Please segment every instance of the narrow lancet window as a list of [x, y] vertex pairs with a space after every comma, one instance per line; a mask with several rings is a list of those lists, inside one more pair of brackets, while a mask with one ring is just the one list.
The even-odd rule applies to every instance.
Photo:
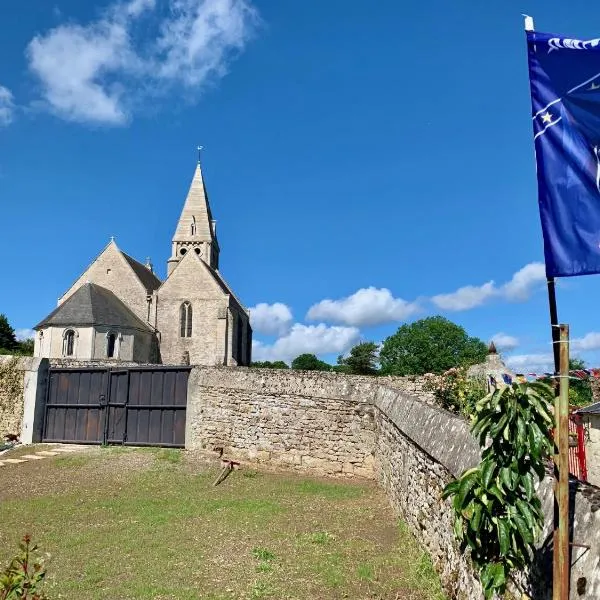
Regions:
[[188, 338], [192, 336], [192, 305], [187, 301], [181, 305], [180, 310], [180, 336], [183, 337], [188, 337]]
[[63, 342], [63, 356], [73, 356], [74, 352], [75, 334], [74, 330], [68, 330], [64, 333]]

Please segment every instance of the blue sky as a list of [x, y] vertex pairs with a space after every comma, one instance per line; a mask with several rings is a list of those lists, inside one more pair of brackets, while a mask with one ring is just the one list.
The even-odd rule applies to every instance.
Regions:
[[[229, 0], [124, 0], [117, 2], [5, 0], [0, 9], [0, 200], [3, 214], [0, 250], [4, 259], [0, 308], [16, 329], [27, 330], [51, 311], [60, 296], [114, 235], [120, 248], [142, 261], [148, 255], [164, 277], [174, 228], [193, 173], [198, 143], [204, 145], [203, 168], [221, 243], [221, 271], [253, 314], [256, 359], [290, 358], [306, 350], [332, 360], [359, 340], [383, 340], [402, 323], [439, 312], [486, 341], [495, 336], [516, 370], [548, 369], [550, 351], [541, 236], [537, 207], [526, 56], [521, 11], [534, 15], [537, 29], [586, 38], [600, 36], [600, 7], [588, 2], [423, 1], [412, 2]], [[600, 364], [599, 276], [561, 279], [558, 294], [560, 319], [571, 324], [575, 350], [593, 366]]]

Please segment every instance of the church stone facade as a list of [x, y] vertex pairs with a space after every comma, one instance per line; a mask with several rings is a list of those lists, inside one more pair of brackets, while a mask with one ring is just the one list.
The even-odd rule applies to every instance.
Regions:
[[248, 313], [219, 272], [219, 246], [201, 169], [198, 163], [172, 242], [171, 255], [167, 263], [167, 279], [161, 282], [154, 272], [151, 263], [142, 264], [120, 250], [113, 239], [86, 270], [59, 300], [58, 307], [36, 326], [35, 356], [53, 358], [67, 358], [84, 361], [99, 360], [131, 361], [141, 363], [222, 365], [249, 365], [251, 358], [252, 333]]

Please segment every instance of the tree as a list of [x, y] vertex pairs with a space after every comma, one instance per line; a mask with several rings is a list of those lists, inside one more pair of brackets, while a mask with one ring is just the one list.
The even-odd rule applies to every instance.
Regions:
[[18, 342], [18, 354], [25, 356], [33, 356], [34, 350], [34, 345], [35, 343], [33, 338], [28, 338]]
[[283, 361], [260, 361], [252, 362], [249, 366], [256, 368], [260, 368], [283, 369], [289, 369], [289, 365]]
[[331, 371], [332, 369], [331, 365], [320, 360], [313, 354], [307, 353], [300, 355], [293, 360], [291, 365], [293, 370], [306, 370], [327, 371]]
[[440, 316], [433, 316], [400, 327], [396, 333], [386, 339], [380, 352], [381, 372], [385, 374], [402, 375], [424, 374], [428, 372], [441, 373], [453, 367], [468, 366], [483, 362], [487, 354], [487, 346], [482, 340], [469, 336], [462, 327]]
[[15, 337], [14, 329], [10, 325], [7, 318], [4, 314], [0, 314], [0, 349], [9, 351], [17, 349], [17, 341]]
[[345, 371], [352, 374], [369, 375], [377, 374], [378, 352], [378, 345], [373, 342], [364, 342], [358, 344], [351, 349], [349, 356], [344, 358], [341, 354], [338, 358], [338, 365], [348, 367]]

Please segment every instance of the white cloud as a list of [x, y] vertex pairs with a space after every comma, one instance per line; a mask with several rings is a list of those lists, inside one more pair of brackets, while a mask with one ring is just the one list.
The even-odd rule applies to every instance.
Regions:
[[16, 339], [20, 341], [28, 339], [35, 338], [36, 333], [34, 330], [25, 328], [20, 328], [22, 329], [16, 329], [15, 331], [15, 335]]
[[355, 326], [366, 326], [404, 320], [419, 310], [419, 306], [415, 303], [411, 303], [399, 298], [394, 298], [389, 289], [370, 287], [360, 289], [350, 296], [337, 300], [325, 299], [314, 305], [309, 309], [306, 318], [313, 321], [318, 320]]
[[[33, 38], [27, 49], [30, 70], [40, 79], [46, 104], [56, 114], [68, 120], [122, 125], [130, 118], [132, 109], [146, 96], [161, 94], [171, 85], [182, 84], [197, 93], [210, 81], [225, 74], [228, 61], [233, 52], [242, 50], [250, 37], [258, 17], [248, 0], [171, 0], [168, 10], [158, 13], [155, 0], [118, 0], [107, 9], [99, 19], [85, 25], [64, 24]], [[149, 17], [141, 35], [136, 35], [143, 17]], [[158, 14], [163, 15], [157, 23]]]
[[534, 262], [526, 265], [514, 274], [510, 281], [497, 288], [492, 280], [480, 286], [469, 285], [460, 288], [454, 292], [434, 296], [430, 299], [436, 306], [444, 310], [455, 311], [467, 310], [482, 305], [492, 298], [500, 298], [510, 301], [526, 301], [535, 290], [541, 287], [542, 282], [546, 281], [545, 267], [543, 263]]
[[290, 308], [286, 305], [282, 303], [277, 302], [272, 304], [260, 303], [249, 309], [252, 328], [256, 332], [268, 335], [275, 335], [280, 336], [286, 334], [290, 329], [292, 324], [293, 318]]
[[532, 354], [514, 355], [505, 359], [505, 363], [514, 371], [523, 373], [528, 372], [541, 373], [554, 371], [554, 361], [552, 353], [543, 353], [541, 354]]
[[494, 282], [490, 281], [480, 286], [464, 286], [452, 293], [436, 295], [430, 299], [438, 308], [445, 310], [456, 311], [467, 310], [481, 305], [497, 293]]
[[573, 339], [570, 344], [572, 350], [580, 351], [584, 351], [595, 350], [600, 349], [600, 333], [596, 332], [590, 332], [583, 337], [577, 339]]
[[312, 325], [308, 326], [296, 323], [287, 334], [276, 340], [271, 346], [258, 341], [253, 341], [253, 360], [257, 361], [272, 360], [281, 360], [290, 361], [304, 353], [310, 353], [318, 355], [333, 353], [338, 354], [344, 353], [360, 339], [360, 333], [357, 328], [337, 326], [329, 327], [324, 324]]
[[511, 280], [502, 287], [502, 292], [506, 299], [513, 301], [522, 301], [527, 300], [535, 289], [541, 287], [541, 284], [546, 282], [546, 275], [544, 263], [535, 262], [528, 264], [514, 274]]
[[519, 342], [518, 338], [499, 332], [493, 336], [491, 340], [495, 345], [497, 349], [502, 350], [512, 350], [518, 346]]
[[10, 90], [5, 87], [0, 85], [0, 127], [8, 125], [12, 122], [13, 118], [14, 109], [13, 96]]

